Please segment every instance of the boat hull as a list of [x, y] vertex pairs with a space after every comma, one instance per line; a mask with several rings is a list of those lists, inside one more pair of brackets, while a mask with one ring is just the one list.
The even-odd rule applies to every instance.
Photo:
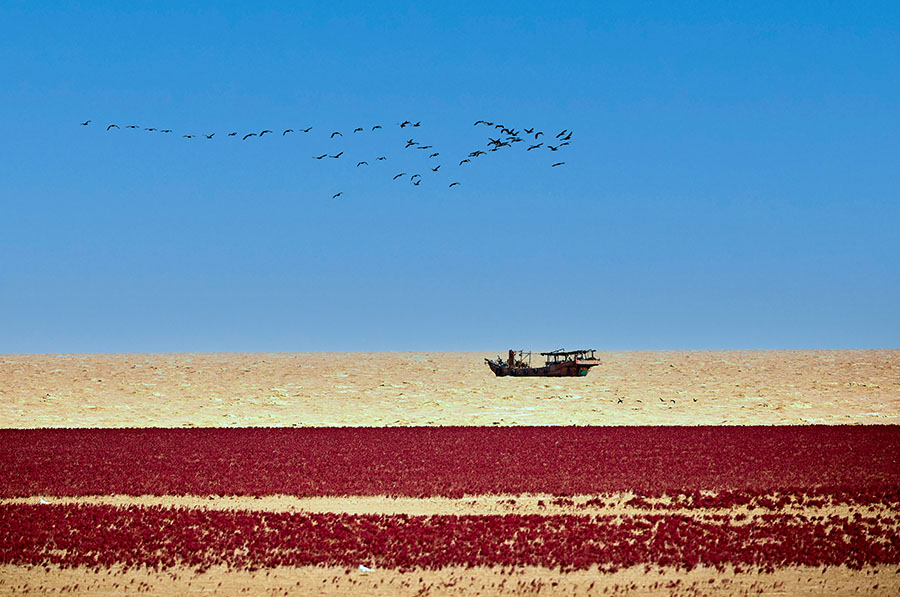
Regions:
[[520, 377], [565, 377], [586, 376], [589, 370], [600, 363], [596, 361], [568, 361], [556, 363], [542, 367], [510, 367], [505, 364], [501, 364], [485, 359], [486, 362], [497, 377], [511, 376]]

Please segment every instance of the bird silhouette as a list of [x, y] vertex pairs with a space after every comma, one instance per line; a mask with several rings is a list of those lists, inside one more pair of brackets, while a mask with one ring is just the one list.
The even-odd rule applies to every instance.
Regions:
[[129, 125], [125, 127], [129, 129], [136, 129], [140, 127], [137, 125]]
[[527, 150], [525, 151], [529, 151], [533, 149], [540, 148], [543, 144], [544, 143], [540, 143], [538, 144], [529, 146]]
[[533, 134], [534, 130], [534, 127], [530, 129], [525, 128], [524, 131], [525, 133], [529, 134]]
[[207, 135], [203, 135], [208, 139], [212, 139], [212, 137], [216, 134], [214, 133]]
[[170, 129], [164, 129], [159, 131], [162, 133], [170, 133], [174, 132]]
[[539, 131], [536, 133], [535, 134], [535, 140], [537, 140], [539, 136], [544, 134], [543, 132]]
[[617, 404], [623, 403], [623, 400], [624, 399], [620, 398], [617, 400]]
[[149, 128], [144, 128], [145, 131], [153, 132], [158, 130], [156, 128], [148, 127]]
[[301, 132], [307, 133], [314, 127], [309, 127], [305, 129], [301, 129]]
[[557, 139], [565, 135], [568, 131], [568, 129], [564, 129], [564, 130], [557, 134], [556, 137]]
[[283, 131], [283, 135], [284, 137], [287, 133], [291, 133], [295, 131], [292, 129], [287, 129]]
[[405, 175], [405, 173], [399, 173], [393, 177], [393, 180], [397, 180], [396, 179], [401, 177]]
[[336, 135], [339, 136], [343, 136], [341, 132], [336, 131], [331, 134], [330, 138], [334, 138]]
[[454, 186], [461, 184], [458, 182], [452, 182], [449, 186], [451, 189]]
[[558, 151], [558, 147], [556, 147], [548, 145], [547, 148], [551, 150], [552, 151]]
[[80, 123], [83, 126], [88, 126], [90, 124], [91, 120], [87, 120], [87, 121]]
[[478, 126], [476, 125], [486, 122], [482, 120], [477, 120], [474, 124], [473, 126]]
[[419, 186], [421, 182], [421, 178], [420, 180], [417, 180], [414, 182], [413, 183], [414, 186]]
[[356, 167], [359, 167], [361, 165], [368, 165], [368, 162], [364, 161], [361, 161], [357, 163]]
[[326, 157], [327, 157], [328, 154], [327, 153], [320, 156], [311, 156], [315, 159], [320, 160]]
[[565, 162], [559, 162], [551, 165], [551, 167], [555, 167], [560, 166], [565, 164]]
[[332, 196], [332, 200], [333, 199], [337, 198], [342, 195], [342, 192], [338, 192]]
[[570, 144], [571, 143], [566, 141], [559, 144], [559, 147], [570, 145]]
[[415, 180], [417, 177], [420, 178], [421, 178], [421, 175], [419, 174], [414, 174], [412, 175], [411, 176], [411, 180]]
[[183, 139], [184, 138], [190, 139], [194, 137], [194, 135], [183, 135]]
[[421, 125], [421, 121], [420, 121], [410, 125], [414, 127], [419, 127]]
[[339, 158], [344, 152], [342, 151], [337, 154], [328, 157], [335, 158]]
[[380, 125], [374, 125], [371, 130], [373, 131], [377, 129], [382, 129], [382, 126]]
[[562, 138], [563, 141], [568, 141], [570, 140], [572, 136], [572, 132], [569, 132], [568, 135]]
[[437, 152], [436, 152], [429, 155], [429, 158], [431, 158], [441, 155]]
[[257, 134], [255, 133], [250, 133], [246, 135], [245, 135], [242, 140], [244, 140], [248, 139], [248, 138], [253, 136], [257, 136]]
[[404, 128], [412, 123], [408, 120], [401, 123], [399, 123], [400, 128]]
[[235, 131], [234, 131], [230, 133], [226, 136], [231, 136], [233, 137], [238, 135], [239, 134]]
[[431, 145], [423, 145], [425, 146], [420, 146], [416, 149], [425, 150], [430, 149], [434, 147]]
[[264, 130], [260, 132], [259, 136], [261, 137], [265, 134], [268, 133], [272, 133], [272, 131], [270, 130]]
[[112, 128], [117, 128], [117, 129], [121, 128], [117, 125], [115, 124], [110, 124], [107, 128], [106, 130], [108, 131]]
[[432, 169], [433, 172], [437, 172], [439, 170], [440, 166], [439, 164], [437, 167], [433, 168]]
[[355, 133], [358, 132], [362, 132], [364, 129], [360, 127], [356, 128], [355, 128], [353, 132]]
[[411, 139], [409, 140], [408, 140], [405, 147], [408, 148], [411, 146], [415, 145], [418, 143]]
[[468, 159], [464, 159], [459, 162], [459, 165], [470, 162], [470, 160]]
[[375, 159], [378, 161], [382, 161], [386, 160], [386, 157], [384, 156], [380, 156]]

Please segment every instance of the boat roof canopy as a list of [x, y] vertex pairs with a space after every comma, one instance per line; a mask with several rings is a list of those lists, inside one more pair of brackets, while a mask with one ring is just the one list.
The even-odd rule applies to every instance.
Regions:
[[596, 349], [588, 349], [578, 350], [566, 351], [562, 349], [552, 351], [539, 353], [543, 356], [549, 356], [553, 355], [562, 356], [569, 356], [587, 353], [589, 352], [593, 353]]

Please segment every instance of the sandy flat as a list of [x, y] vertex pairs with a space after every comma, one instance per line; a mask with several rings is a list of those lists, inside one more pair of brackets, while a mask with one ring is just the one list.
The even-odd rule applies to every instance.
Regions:
[[769, 573], [722, 571], [701, 567], [687, 572], [668, 568], [635, 567], [612, 573], [592, 569], [561, 574], [554, 570], [534, 567], [508, 568], [449, 568], [402, 572], [394, 570], [361, 571], [357, 568], [304, 567], [251, 571], [212, 569], [200, 574], [188, 569], [95, 571], [88, 569], [64, 569], [0, 565], [0, 595], [45, 594], [117, 595], [141, 593], [156, 595], [212, 594], [221, 595], [447, 595], [751, 595], [896, 595], [900, 584], [893, 566], [879, 566], [866, 569], [791, 567]]
[[[900, 350], [831, 351], [602, 352], [603, 364], [584, 378], [495, 378], [483, 362], [486, 353], [371, 353], [0, 355], [0, 428], [71, 427], [384, 426], [405, 425], [687, 425], [900, 424]], [[775, 595], [898, 594], [900, 572], [896, 566], [870, 566], [862, 570], [791, 567], [771, 572], [631, 568], [613, 573], [588, 570], [568, 573], [538, 568], [487, 568], [398, 571], [300, 567], [253, 571], [212, 569], [202, 574], [190, 569], [144, 570], [35, 568], [0, 564], [0, 595], [11, 594], [227, 594], [435, 595], [506, 594], [592, 595], [597, 594], [771, 594]], [[596, 515], [630, 513], [624, 495], [604, 496], [605, 505], [593, 509], [553, 503], [550, 496], [473, 496], [462, 499], [331, 498], [158, 496], [85, 496], [79, 502], [282, 511], [433, 514], [576, 513]], [[848, 506], [830, 506], [830, 510], [803, 509], [805, 515], [849, 515]], [[21, 501], [69, 503], [54, 496], [32, 496]], [[879, 504], [871, 511], [888, 515], [897, 504]]]
[[0, 428], [60, 427], [325, 426], [460, 425], [541, 425], [900, 424], [900, 350], [852, 350], [848, 351], [742, 351], [602, 352], [603, 363], [584, 378], [495, 378], [483, 362], [486, 353], [325, 353], [42, 355], [0, 355]]

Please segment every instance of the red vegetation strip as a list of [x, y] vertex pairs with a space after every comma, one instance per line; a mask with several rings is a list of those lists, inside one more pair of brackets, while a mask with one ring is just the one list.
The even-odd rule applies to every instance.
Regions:
[[118, 494], [271, 495], [319, 496], [328, 495], [461, 496], [466, 494], [547, 493], [558, 495], [595, 494], [628, 490], [647, 496], [714, 490], [760, 494], [778, 491], [832, 494], [851, 492], [862, 500], [879, 501], [898, 494], [900, 486], [900, 428], [892, 426], [802, 427], [470, 427], [270, 429], [158, 429], [0, 430], [0, 497], [43, 495], [69, 496]]
[[689, 569], [699, 565], [770, 570], [789, 565], [862, 567], [869, 565], [900, 563], [900, 542], [897, 517], [832, 516], [822, 520], [768, 513], [737, 525], [727, 516], [692, 517], [674, 514], [615, 517], [508, 515], [468, 516], [439, 515], [431, 517], [226, 511], [162, 507], [75, 505], [55, 506], [0, 504], [0, 564], [108, 567], [113, 565], [161, 567], [182, 566], [204, 569], [216, 564], [245, 569], [280, 566], [329, 565], [354, 567], [361, 563], [381, 568], [402, 569], [417, 567], [434, 569], [449, 566], [542, 566], [572, 570], [598, 565], [607, 571], [634, 565], [674, 566]]

